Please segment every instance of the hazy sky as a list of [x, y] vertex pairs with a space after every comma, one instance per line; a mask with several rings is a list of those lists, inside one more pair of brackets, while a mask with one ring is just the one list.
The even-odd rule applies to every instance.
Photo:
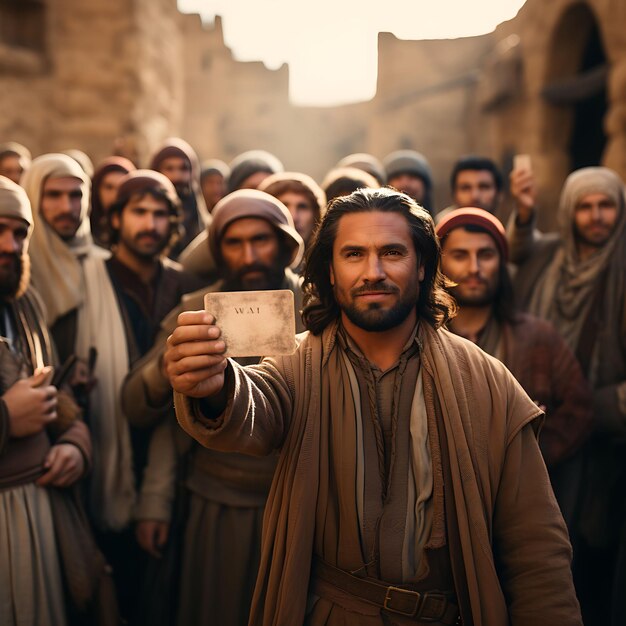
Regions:
[[492, 31], [498, 24], [515, 16], [525, 0], [433, 0], [273, 0], [177, 0], [181, 11], [200, 13], [206, 22], [212, 22], [216, 14], [222, 16], [225, 40], [237, 59], [242, 61], [261, 60], [270, 68], [276, 68], [285, 62], [290, 66], [290, 97], [296, 104], [335, 104], [369, 99], [375, 95], [377, 63], [377, 32], [388, 31], [403, 39], [429, 39], [452, 38], [482, 34]]

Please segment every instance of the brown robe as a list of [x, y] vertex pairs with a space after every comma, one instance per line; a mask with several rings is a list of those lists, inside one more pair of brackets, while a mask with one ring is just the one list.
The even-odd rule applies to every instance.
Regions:
[[[442, 467], [449, 476], [448, 533], [455, 546], [450, 555], [457, 597], [464, 623], [479, 626], [581, 624], [570, 572], [571, 549], [531, 425], [541, 414], [503, 365], [469, 342], [422, 323], [420, 333], [424, 395], [427, 412], [438, 423], [450, 465]], [[203, 445], [219, 449], [266, 455], [278, 447], [282, 450], [265, 512], [261, 563], [249, 624], [294, 626], [303, 623], [308, 595], [320, 488], [334, 483], [329, 479], [328, 444], [320, 435], [346, 425], [341, 419], [334, 419], [327, 399], [331, 382], [337, 394], [344, 386], [337, 363], [336, 324], [332, 324], [318, 337], [305, 333], [294, 356], [264, 360], [261, 365], [243, 368], [230, 361], [227, 373], [229, 400], [225, 413], [214, 420], [202, 415], [199, 402], [175, 392], [176, 414], [183, 428]], [[356, 506], [351, 492], [340, 503], [349, 509]]]
[[[182, 626], [218, 623], [222, 626], [241, 626], [246, 625], [260, 557], [261, 527], [265, 504], [278, 456], [251, 457], [247, 455], [209, 450], [196, 444], [176, 426], [168, 438], [160, 434], [161, 448], [151, 448], [150, 455], [158, 463], [164, 456], [163, 445], [175, 446], [179, 461], [179, 480], [185, 485], [184, 496], [188, 503], [188, 514], [185, 520], [172, 520], [172, 468], [160, 463], [161, 467], [149, 467], [151, 485], [149, 494], [140, 493], [135, 519], [155, 519], [183, 525], [180, 605], [177, 622]], [[221, 281], [209, 287], [185, 296], [180, 304], [163, 321], [153, 349], [143, 358], [129, 374], [122, 394], [130, 423], [145, 428], [168, 419], [173, 420], [171, 388], [166, 382], [164, 389], [159, 366], [167, 338], [175, 328], [178, 315], [183, 311], [204, 309], [204, 293], [221, 291]], [[296, 312], [301, 308], [300, 279], [287, 269], [283, 287], [294, 291]], [[258, 357], [247, 362], [258, 362]]]
[[[0, 536], [12, 538], [6, 545], [2, 540], [2, 579], [11, 583], [18, 595], [14, 604], [17, 622], [27, 621], [34, 608], [32, 623], [48, 624], [46, 615], [56, 615], [50, 625], [64, 623], [57, 608], [45, 604], [58, 602], [58, 589], [63, 588], [65, 608], [60, 610], [78, 623], [112, 624], [117, 620], [115, 599], [104, 559], [96, 547], [76, 490], [70, 488], [38, 487], [34, 483], [44, 472], [43, 463], [51, 446], [62, 443], [76, 445], [83, 457], [85, 474], [91, 467], [91, 438], [74, 402], [64, 391], [58, 391], [58, 417], [47, 429], [29, 437], [13, 438], [9, 435], [7, 406], [0, 399], [0, 486], [3, 502], [12, 504], [3, 512]], [[20, 378], [32, 375], [35, 369], [47, 365], [57, 365], [56, 351], [46, 326], [42, 303], [34, 290], [30, 289], [7, 305], [13, 320], [13, 349], [3, 339], [0, 348], [1, 375], [0, 394]], [[61, 580], [49, 580], [47, 575], [60, 569]]]

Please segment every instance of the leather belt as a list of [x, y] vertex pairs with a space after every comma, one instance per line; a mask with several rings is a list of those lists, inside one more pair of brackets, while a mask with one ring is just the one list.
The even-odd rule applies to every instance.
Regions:
[[368, 579], [360, 578], [333, 566], [318, 557], [314, 556], [312, 575], [323, 581], [382, 609], [393, 613], [413, 618], [418, 622], [435, 623], [451, 626], [460, 623], [458, 606], [449, 599], [454, 594], [436, 591], [419, 592], [402, 586], [390, 585]]

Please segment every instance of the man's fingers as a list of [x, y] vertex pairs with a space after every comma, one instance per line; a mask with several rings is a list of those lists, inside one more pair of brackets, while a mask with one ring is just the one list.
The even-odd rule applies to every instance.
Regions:
[[211, 355], [220, 358], [226, 348], [225, 343], [221, 340], [216, 341], [205, 341], [189, 342], [177, 345], [172, 347], [167, 350], [165, 358], [166, 362], [175, 361], [191, 356]]
[[187, 342], [214, 340], [219, 338], [221, 331], [218, 326], [210, 325], [192, 325], [177, 327], [167, 339], [167, 346], [173, 346]]
[[206, 380], [223, 373], [227, 366], [227, 361], [225, 360], [210, 367], [193, 370], [184, 369], [181, 373], [172, 375], [170, 378], [173, 387], [175, 380], [178, 385], [195, 385]]
[[[166, 371], [168, 376], [177, 376], [185, 373], [191, 371], [210, 369], [226, 364], [226, 360], [224, 357], [207, 355], [199, 355], [186, 357], [168, 362]], [[223, 371], [223, 367], [216, 371]]]
[[201, 309], [200, 311], [185, 311], [179, 314], [177, 321], [177, 326], [198, 325], [209, 325], [214, 324], [215, 320], [214, 316]]
[[205, 370], [187, 373], [180, 376], [170, 378], [170, 382], [173, 389], [178, 392], [193, 397], [205, 397], [210, 396], [220, 391], [224, 384], [224, 373], [214, 374]]

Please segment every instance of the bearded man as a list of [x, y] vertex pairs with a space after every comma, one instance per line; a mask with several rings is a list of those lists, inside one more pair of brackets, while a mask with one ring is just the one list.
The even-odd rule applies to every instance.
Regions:
[[572, 538], [575, 536], [574, 517], [579, 509], [580, 474], [582, 457], [579, 451], [592, 429], [591, 392], [575, 356], [551, 324], [516, 309], [511, 280], [507, 269], [508, 247], [504, 227], [496, 217], [479, 208], [464, 208], [451, 211], [436, 227], [442, 248], [441, 271], [456, 284], [448, 289], [459, 305], [457, 315], [448, 324], [451, 331], [473, 342], [505, 364], [531, 398], [547, 413], [539, 441], [555, 493]]
[[514, 285], [520, 302], [530, 313], [552, 322], [576, 355], [593, 389], [593, 408], [596, 432], [589, 443], [583, 478], [583, 495], [578, 531], [582, 539], [575, 563], [575, 578], [586, 624], [622, 624], [626, 622], [626, 605], [622, 597], [626, 582], [626, 510], [623, 505], [623, 482], [626, 475], [626, 307], [626, 214], [623, 181], [614, 171], [603, 167], [590, 167], [575, 171], [566, 179], [561, 195], [558, 212], [560, 231], [543, 235], [534, 229], [535, 209], [519, 206], [512, 220], [509, 234], [513, 261], [519, 266]]
[[182, 205], [184, 231], [178, 242], [174, 245], [169, 254], [172, 259], [177, 259], [180, 254], [195, 237], [204, 230], [211, 220], [211, 216], [206, 207], [200, 186], [200, 165], [197, 155], [191, 146], [181, 138], [168, 138], [156, 152], [150, 160], [150, 168], [163, 174], [172, 182], [181, 201]]
[[[0, 622], [7, 626], [62, 626], [77, 618], [96, 618], [93, 614], [85, 613], [85, 604], [92, 608], [100, 583], [106, 579], [105, 562], [94, 543], [70, 490], [91, 466], [91, 442], [87, 428], [80, 418], [80, 411], [69, 395], [52, 384], [50, 379], [51, 367], [58, 365], [54, 345], [46, 327], [43, 306], [39, 297], [29, 285], [29, 265], [28, 248], [33, 222], [30, 204], [24, 190], [5, 177], [0, 177]], [[75, 541], [84, 541], [78, 560], [67, 560], [72, 552], [76, 555]]]
[[165, 256], [179, 238], [182, 219], [181, 203], [170, 180], [160, 173], [150, 170], [138, 170], [122, 177], [108, 216], [109, 240], [113, 248], [112, 257], [106, 261], [106, 265], [125, 313], [129, 326], [128, 340], [137, 358], [143, 356], [152, 346], [162, 320], [180, 301], [183, 295], [197, 289], [200, 285], [197, 279], [183, 271], [181, 266]]
[[309, 332], [299, 335], [299, 347], [292, 356], [264, 359], [259, 366], [243, 367], [223, 356], [226, 347], [212, 316], [202, 310], [181, 313], [163, 360], [173, 387], [178, 421], [201, 444], [218, 450], [265, 454], [281, 450], [265, 513], [261, 561], [250, 619], [252, 625], [340, 624], [405, 625], [423, 622], [453, 625], [458, 621], [479, 625], [581, 624], [570, 572], [571, 549], [564, 524], [553, 495], [532, 426], [542, 414], [502, 364], [468, 342], [440, 328], [455, 308], [438, 269], [440, 252], [432, 218], [408, 196], [389, 189], [357, 191], [330, 204], [306, 258], [304, 320]]
[[[256, 458], [207, 450], [191, 441], [171, 420], [155, 431], [136, 514], [139, 521], [137, 531], [140, 544], [155, 557], [163, 552], [168, 537], [175, 542], [177, 534], [184, 532], [178, 625], [187, 626], [215, 623], [225, 626], [244, 626], [247, 622], [260, 553], [260, 532], [263, 513], [276, 462], [276, 455]], [[129, 419], [140, 426], [172, 415], [171, 389], [159, 366], [167, 337], [175, 327], [178, 315], [183, 311], [200, 307], [207, 292], [289, 289], [293, 292], [296, 311], [301, 310], [301, 295], [298, 278], [289, 268], [298, 265], [303, 249], [303, 243], [285, 206], [268, 194], [255, 190], [240, 190], [227, 196], [217, 204], [209, 234], [211, 252], [222, 272], [218, 282], [184, 298], [181, 303], [164, 321], [154, 348], [129, 376], [124, 391]], [[189, 514], [183, 519], [172, 519], [177, 472], [187, 467], [178, 481], [184, 483], [184, 492], [177, 497], [189, 500]], [[238, 359], [242, 363], [256, 363], [260, 358]], [[171, 522], [183, 530], [170, 533]]]
[[137, 170], [133, 163], [124, 157], [114, 156], [105, 159], [99, 164], [95, 171], [92, 179], [90, 221], [92, 234], [95, 242], [99, 245], [106, 248], [110, 248], [108, 222], [108, 211], [115, 200], [120, 182], [127, 173]]

